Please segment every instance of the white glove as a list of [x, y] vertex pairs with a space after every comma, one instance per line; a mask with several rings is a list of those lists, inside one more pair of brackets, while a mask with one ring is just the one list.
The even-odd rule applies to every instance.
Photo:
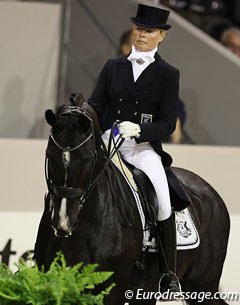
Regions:
[[133, 137], [139, 138], [141, 130], [139, 125], [128, 121], [122, 121], [118, 126], [119, 133], [122, 138]]

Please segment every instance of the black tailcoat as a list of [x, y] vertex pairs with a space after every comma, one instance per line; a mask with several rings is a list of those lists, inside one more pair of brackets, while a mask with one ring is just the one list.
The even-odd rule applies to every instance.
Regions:
[[[149, 142], [156, 151], [161, 155], [164, 166], [169, 166], [172, 161], [171, 157], [162, 150], [161, 141], [167, 138], [174, 131], [177, 117], [177, 108], [179, 93], [179, 71], [164, 61], [156, 52], [155, 57], [155, 61], [146, 68], [139, 77], [136, 82], [134, 82], [131, 62], [124, 57], [109, 60], [102, 69], [96, 87], [89, 100], [89, 104], [93, 107], [97, 114], [103, 131], [111, 127], [116, 120], [125, 121], [129, 121], [140, 124], [141, 129], [141, 136], [135, 141], [140, 142]], [[152, 122], [142, 123], [142, 115], [152, 115]]]
[[[149, 142], [156, 152], [161, 156], [163, 165], [166, 169], [166, 174], [168, 179], [171, 201], [175, 210], [179, 210], [183, 209], [189, 204], [189, 200], [170, 167], [172, 160], [171, 156], [167, 153], [163, 151], [161, 141], [169, 137], [174, 130], [177, 117], [177, 110], [179, 95], [179, 71], [164, 61], [156, 52], [155, 57], [155, 61], [146, 68], [139, 77], [135, 83], [134, 81], [132, 67], [131, 63], [124, 57], [109, 60], [102, 69], [96, 86], [89, 100], [89, 103], [97, 113], [102, 130], [103, 131], [111, 127], [116, 120], [125, 121], [129, 121], [140, 124], [141, 132], [140, 138], [136, 139], [137, 143], [145, 142]], [[142, 114], [152, 115], [152, 122], [142, 123]]]

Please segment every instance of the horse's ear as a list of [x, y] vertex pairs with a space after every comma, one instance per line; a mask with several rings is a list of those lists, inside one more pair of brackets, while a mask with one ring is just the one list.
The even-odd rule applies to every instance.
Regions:
[[47, 121], [49, 125], [53, 126], [56, 121], [56, 116], [53, 112], [53, 111], [49, 109], [45, 111], [45, 115], [46, 121]]
[[75, 93], [71, 94], [71, 95], [69, 99], [72, 104], [72, 105], [76, 106], [80, 106], [80, 108], [83, 104], [84, 102], [85, 104], [85, 99], [83, 95], [81, 94], [83, 93]]

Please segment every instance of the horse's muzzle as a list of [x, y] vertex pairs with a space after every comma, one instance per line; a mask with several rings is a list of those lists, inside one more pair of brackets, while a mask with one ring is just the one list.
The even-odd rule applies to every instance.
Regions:
[[54, 231], [54, 235], [57, 237], [62, 238], [67, 238], [71, 236], [72, 234], [72, 229], [66, 230], [60, 229], [56, 229], [53, 225], [52, 227]]

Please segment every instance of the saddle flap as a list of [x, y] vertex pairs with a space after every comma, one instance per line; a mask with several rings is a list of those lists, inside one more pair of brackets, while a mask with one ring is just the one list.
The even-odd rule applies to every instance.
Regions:
[[133, 173], [133, 177], [138, 187], [138, 190], [143, 198], [143, 205], [144, 213], [146, 217], [152, 224], [156, 222], [159, 208], [158, 204], [157, 195], [152, 183], [148, 176], [141, 170], [137, 168], [134, 168]]
[[130, 183], [133, 189], [137, 189], [139, 199], [138, 200], [141, 205], [141, 209], [144, 215], [145, 221], [145, 227], [150, 227], [154, 222], [155, 224], [158, 213], [158, 204], [156, 192], [150, 180], [146, 174], [141, 170], [136, 168], [131, 164], [124, 160], [121, 156], [119, 152], [113, 156], [112, 160], [115, 165], [123, 175], [124, 179], [127, 175], [127, 182]]

